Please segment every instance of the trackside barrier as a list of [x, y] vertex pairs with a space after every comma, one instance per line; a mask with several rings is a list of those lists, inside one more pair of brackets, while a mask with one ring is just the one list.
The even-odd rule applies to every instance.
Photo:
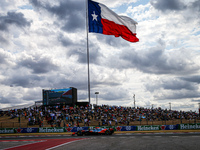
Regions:
[[[113, 128], [115, 132], [116, 131], [148, 131], [165, 130], [179, 130], [196, 129], [200, 129], [200, 123], [196, 124], [186, 124], [168, 125], [155, 125], [137, 126], [103, 126], [100, 128]], [[94, 129], [96, 127], [48, 127], [46, 128], [0, 128], [0, 134], [4, 134], [19, 133], [54, 133], [71, 132], [76, 132], [80, 130], [87, 130], [90, 128], [90, 129]]]
[[178, 130], [178, 124], [176, 125], [159, 125], [145, 126], [137, 126], [137, 130], [135, 131], [148, 131], [163, 130]]
[[38, 133], [38, 129], [40, 128], [0, 128], [0, 134], [4, 134], [5, 132], [5, 134], [14, 133]]
[[181, 130], [194, 129], [200, 129], [200, 123], [196, 123], [198, 124], [179, 124], [179, 128], [177, 128]]

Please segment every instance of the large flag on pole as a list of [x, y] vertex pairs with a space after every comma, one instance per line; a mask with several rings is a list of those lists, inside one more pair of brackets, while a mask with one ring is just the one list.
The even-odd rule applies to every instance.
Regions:
[[125, 16], [120, 16], [111, 10], [106, 6], [100, 3], [95, 2], [91, 0], [88, 0], [88, 16], [89, 28], [89, 32], [102, 33], [100, 34], [111, 35], [115, 35], [113, 36], [117, 37], [121, 36], [124, 39], [131, 42], [138, 42], [139, 40], [136, 36], [136, 26], [137, 22], [130, 18]]

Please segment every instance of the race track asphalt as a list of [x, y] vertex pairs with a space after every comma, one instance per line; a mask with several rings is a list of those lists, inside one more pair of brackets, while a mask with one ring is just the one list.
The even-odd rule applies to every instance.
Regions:
[[179, 132], [162, 132], [164, 133], [159, 132], [149, 133], [151, 132], [128, 133], [116, 132], [114, 135], [110, 136], [70, 136], [70, 134], [60, 134], [58, 135], [54, 134], [43, 135], [45, 134], [35, 135], [30, 135], [22, 136], [24, 135], [14, 136], [5, 136], [0, 139], [0, 149], [11, 150], [36, 150], [34, 149], [41, 150], [63, 150], [67, 149], [72, 150], [127, 150], [157, 150], [191, 150], [189, 149], [195, 150], [199, 150], [200, 146], [200, 132], [194, 132], [194, 130], [188, 130], [183, 132], [177, 131]]

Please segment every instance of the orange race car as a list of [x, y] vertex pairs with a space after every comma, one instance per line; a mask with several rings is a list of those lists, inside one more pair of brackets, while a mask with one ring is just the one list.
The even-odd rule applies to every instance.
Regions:
[[92, 129], [86, 130], [80, 130], [76, 132], [72, 132], [74, 133], [71, 135], [76, 135], [80, 136], [87, 135], [112, 135], [114, 133], [114, 129], [113, 128], [103, 129], [105, 128], [96, 127], [95, 129], [91, 130]]

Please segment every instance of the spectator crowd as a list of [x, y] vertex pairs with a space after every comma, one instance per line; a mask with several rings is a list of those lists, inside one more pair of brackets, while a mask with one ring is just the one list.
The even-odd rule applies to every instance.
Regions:
[[130, 122], [146, 120], [147, 121], [166, 121], [180, 119], [180, 120], [184, 119], [189, 120], [195, 119], [199, 119], [199, 113], [194, 112], [190, 111], [189, 112], [172, 110], [157, 108], [130, 107], [114, 106], [103, 105], [99, 106], [95, 105], [85, 106], [73, 106], [75, 107], [65, 106], [51, 106], [45, 107], [43, 106], [30, 108], [18, 109], [10, 110], [3, 113], [8, 116], [12, 119], [17, 117], [19, 121], [23, 117], [27, 119], [28, 125], [34, 125], [36, 124], [43, 128], [44, 119], [52, 127], [61, 127], [61, 125], [65, 127], [79, 127], [81, 122], [85, 126], [90, 126], [92, 120], [98, 123], [97, 125], [100, 126], [123, 125], [129, 125]]

